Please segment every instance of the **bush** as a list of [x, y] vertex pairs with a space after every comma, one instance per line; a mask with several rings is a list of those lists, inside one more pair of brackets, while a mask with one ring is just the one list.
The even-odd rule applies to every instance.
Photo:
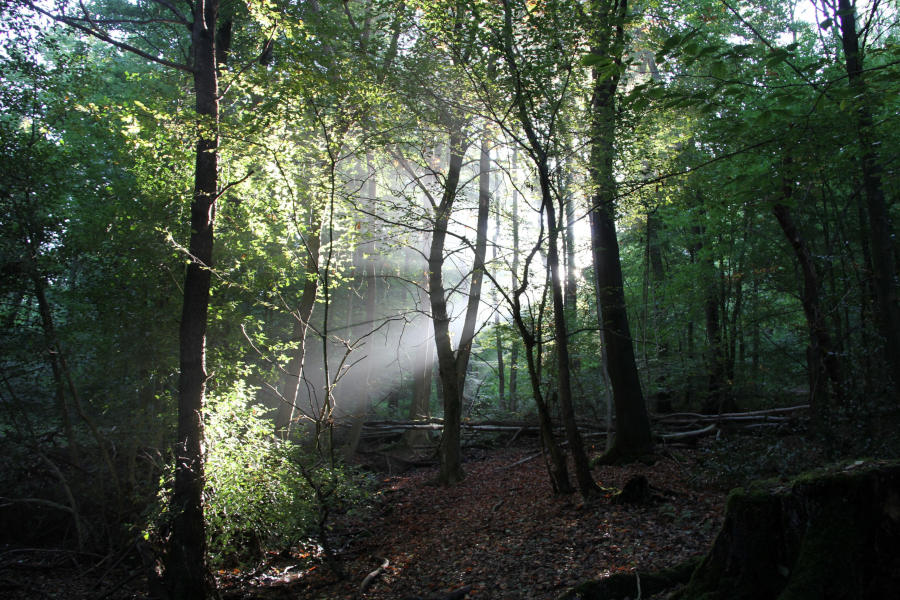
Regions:
[[[254, 391], [240, 383], [223, 393], [210, 395], [205, 413], [206, 462], [204, 504], [210, 565], [218, 568], [256, 561], [269, 549], [286, 549], [312, 537], [323, 545], [324, 516], [352, 507], [363, 499], [366, 493], [349, 468], [333, 465], [292, 443], [276, 439], [265, 407], [253, 403]], [[161, 524], [166, 521], [168, 499], [160, 498]]]

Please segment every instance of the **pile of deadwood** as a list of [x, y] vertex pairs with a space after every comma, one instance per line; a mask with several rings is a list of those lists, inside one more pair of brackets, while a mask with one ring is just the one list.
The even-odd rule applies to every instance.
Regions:
[[[658, 440], [666, 444], [679, 444], [690, 443], [704, 436], [718, 435], [722, 430], [748, 430], [758, 428], [783, 427], [795, 421], [809, 409], [808, 404], [789, 407], [745, 412], [724, 413], [712, 415], [685, 412], [653, 415], [653, 431]], [[368, 421], [363, 424], [360, 442], [369, 448], [400, 439], [405, 434], [414, 431], [439, 433], [444, 425], [441, 419], [432, 418], [427, 420], [407, 421]], [[463, 421], [462, 426], [463, 443], [475, 444], [486, 436], [505, 438], [509, 444], [524, 435], [537, 436], [539, 432], [537, 421]], [[608, 433], [606, 423], [578, 422], [583, 438], [590, 440], [607, 437]], [[564, 438], [564, 432], [560, 427], [557, 432], [560, 438]]]

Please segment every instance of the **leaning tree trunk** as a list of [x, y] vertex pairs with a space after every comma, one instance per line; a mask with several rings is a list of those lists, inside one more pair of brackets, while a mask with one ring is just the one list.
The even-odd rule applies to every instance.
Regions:
[[203, 458], [203, 408], [207, 375], [205, 361], [205, 347], [211, 276], [215, 206], [218, 190], [218, 85], [215, 36], [218, 16], [219, 0], [195, 4], [192, 34], [194, 81], [199, 136], [196, 147], [195, 182], [191, 208], [190, 261], [186, 270], [183, 308], [180, 326], [180, 366], [175, 478], [171, 502], [172, 525], [166, 562], [166, 580], [171, 600], [197, 600], [210, 596], [213, 585], [206, 561], [206, 537], [203, 510], [204, 469]]
[[[626, 308], [618, 241], [615, 228], [615, 181], [613, 171], [617, 77], [606, 77], [595, 70], [591, 114], [592, 147], [589, 173], [593, 184], [591, 232], [599, 324], [603, 333], [603, 341], [607, 348], [608, 366], [616, 413], [616, 435], [613, 445], [604, 457], [609, 460], [644, 454], [652, 448], [650, 424], [639, 380]], [[620, 62], [624, 48], [624, 22], [627, 12], [627, 0], [592, 0], [592, 11], [595, 24], [591, 52]]]
[[[820, 426], [830, 404], [829, 400], [833, 398], [837, 407], [840, 403], [842, 392], [841, 368], [837, 354], [832, 349], [832, 344], [819, 303], [819, 281], [812, 255], [794, 222], [789, 209], [785, 204], [777, 203], [771, 208], [794, 252], [803, 275], [801, 298], [809, 332], [809, 346], [807, 350], [807, 358], [809, 382], [809, 402], [814, 415]], [[791, 197], [792, 188], [789, 183], [785, 182], [783, 194], [786, 201]]]

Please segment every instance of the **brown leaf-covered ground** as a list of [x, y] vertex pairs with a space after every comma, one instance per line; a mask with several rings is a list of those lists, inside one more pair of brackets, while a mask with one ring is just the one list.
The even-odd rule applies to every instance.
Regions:
[[339, 581], [321, 564], [310, 570], [288, 560], [278, 560], [252, 579], [222, 576], [221, 583], [228, 598], [276, 598], [335, 599], [356, 597], [367, 574], [389, 561], [361, 597], [376, 600], [435, 596], [463, 587], [470, 589], [468, 598], [525, 599], [555, 598], [568, 586], [623, 570], [655, 570], [676, 564], [707, 549], [721, 521], [724, 501], [722, 493], [697, 490], [687, 483], [692, 460], [690, 452], [657, 457], [655, 464], [595, 468], [594, 478], [611, 493], [637, 474], [646, 475], [658, 498], [647, 506], [614, 505], [608, 495], [585, 504], [578, 495], [553, 497], [542, 458], [514, 464], [531, 455], [531, 448], [495, 450], [465, 465], [467, 477], [463, 484], [447, 489], [430, 485], [437, 471], [425, 468], [405, 475], [383, 478], [379, 508], [366, 520], [344, 521], [336, 534], [349, 542], [342, 553], [345, 579]]
[[[314, 552], [294, 550], [291, 556], [276, 555], [255, 571], [220, 572], [215, 575], [224, 599], [299, 600], [431, 598], [466, 587], [470, 599], [554, 599], [568, 586], [623, 570], [657, 570], [706, 551], [721, 521], [725, 499], [721, 491], [705, 491], [690, 483], [699, 453], [686, 451], [658, 456], [654, 464], [595, 468], [594, 477], [608, 494], [585, 504], [578, 495], [553, 496], [541, 457], [516, 464], [534, 454], [534, 446], [469, 451], [464, 483], [448, 489], [431, 485], [437, 470], [429, 467], [398, 476], [381, 476], [376, 502], [366, 516], [335, 518], [332, 540], [339, 547], [344, 579], [337, 579]], [[104, 557], [74, 552], [9, 547], [0, 549], [0, 597], [15, 599], [45, 598], [99, 600], [146, 599], [145, 571], [123, 551]], [[608, 496], [638, 473], [647, 477], [658, 498], [646, 506], [615, 505]], [[386, 560], [388, 564], [361, 596], [359, 590], [364, 578]]]

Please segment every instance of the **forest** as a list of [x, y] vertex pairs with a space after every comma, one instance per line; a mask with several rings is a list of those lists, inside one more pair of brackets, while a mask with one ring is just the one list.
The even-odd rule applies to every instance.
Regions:
[[881, 0], [0, 0], [0, 596], [16, 598], [205, 600], [215, 598], [706, 598], [888, 598], [900, 583], [900, 437], [900, 250], [895, 229], [900, 211], [900, 2]]

